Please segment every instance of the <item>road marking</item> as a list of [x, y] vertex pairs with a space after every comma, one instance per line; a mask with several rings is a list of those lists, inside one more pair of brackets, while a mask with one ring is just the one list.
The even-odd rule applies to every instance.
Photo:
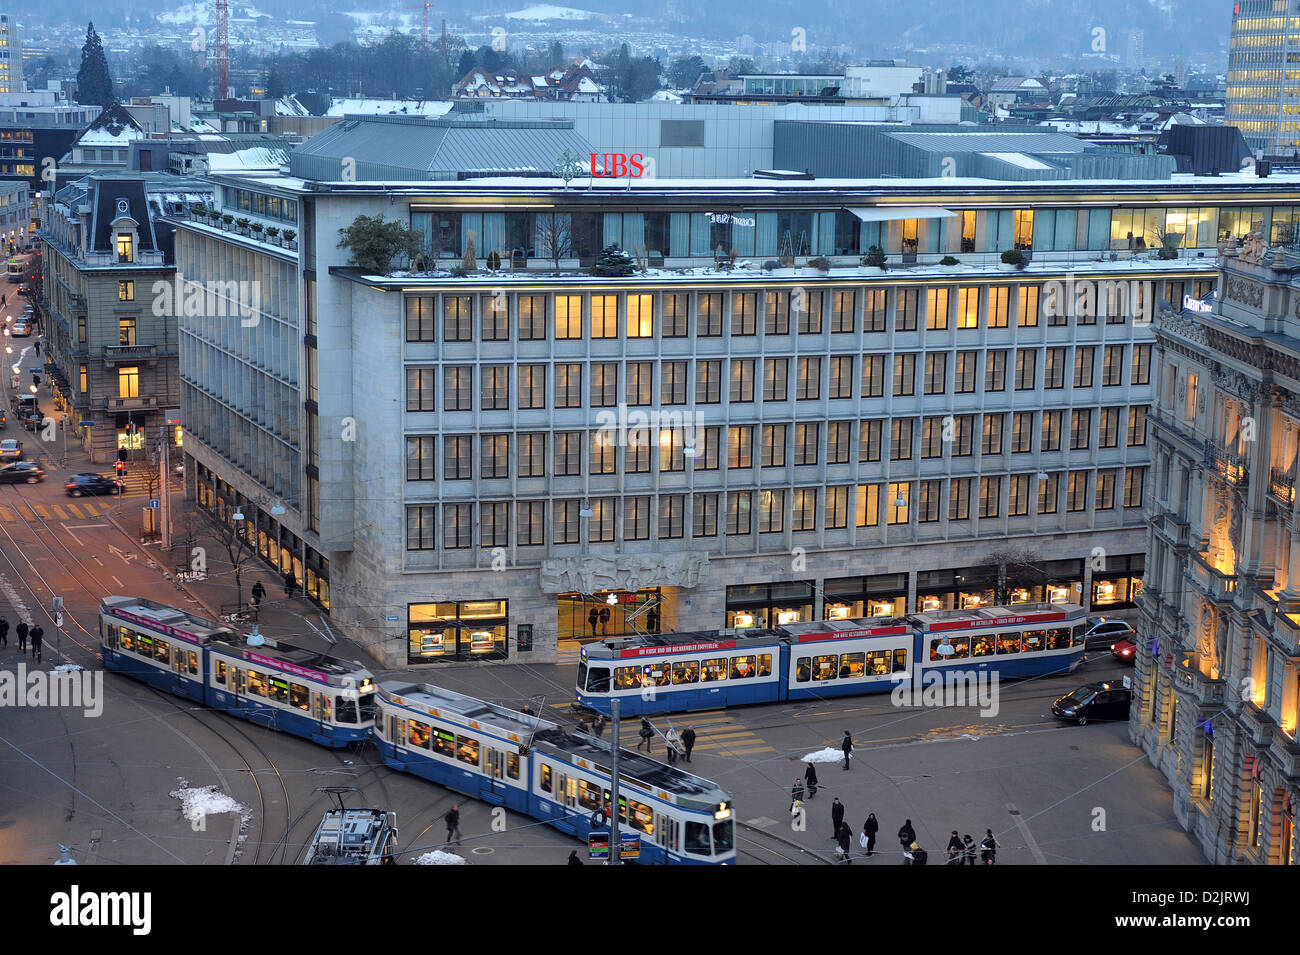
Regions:
[[91, 524], [67, 525], [76, 529], [101, 528], [107, 527], [110, 525], [99, 523], [93, 523]]
[[767, 746], [733, 750], [719, 750], [717, 755], [727, 757], [748, 755], [765, 752], [776, 752], [775, 748]]
[[50, 513], [44, 505], [28, 505], [43, 519], [48, 519], [51, 517]]
[[5, 522], [12, 523], [17, 519], [13, 512], [6, 508], [0, 510], [0, 516]]
[[1005, 806], [1012, 815], [1017, 827], [1036, 861], [1040, 865], [1047, 865], [1047, 861], [1024, 821], [1019, 811], [1014, 804], [1009, 803]]
[[55, 505], [51, 505], [51, 509], [59, 520], [67, 520], [69, 516], [60, 506]]
[[85, 545], [83, 541], [82, 541], [76, 536], [68, 525], [64, 524], [63, 527], [66, 532], [77, 542], [79, 546], [84, 547]]
[[134, 560], [135, 556], [136, 556], [134, 552], [125, 552], [118, 548], [112, 545], [108, 545], [109, 549], [115, 556], [121, 560], [127, 561]]
[[114, 575], [110, 575], [114, 581], [118, 584], [119, 587], [124, 588], [123, 582]]
[[68, 510], [70, 512], [78, 518], [82, 518], [86, 517], [76, 505], [69, 502], [64, 505]]

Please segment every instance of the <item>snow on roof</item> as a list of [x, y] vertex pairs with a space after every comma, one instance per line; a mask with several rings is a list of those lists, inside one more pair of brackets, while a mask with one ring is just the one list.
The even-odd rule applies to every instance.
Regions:
[[536, 4], [518, 11], [504, 14], [507, 19], [536, 20], [569, 19], [585, 19], [594, 15], [589, 11], [547, 4]]
[[1013, 152], [988, 152], [981, 155], [1008, 163], [1024, 169], [1052, 169], [1050, 165], [1023, 153]]
[[414, 116], [439, 117], [451, 110], [453, 104], [448, 101], [430, 101], [378, 99], [362, 99], [346, 98], [333, 100], [325, 115], [332, 117], [361, 114], [366, 115], [375, 115], [404, 114]]
[[213, 172], [224, 171], [238, 171], [252, 169], [277, 169], [287, 161], [287, 156], [284, 150], [268, 147], [250, 147], [229, 153], [211, 152], [207, 154], [209, 170]]
[[129, 127], [123, 127], [115, 134], [103, 128], [93, 129], [87, 129], [78, 140], [77, 144], [81, 146], [107, 146], [124, 145], [132, 141], [144, 138], [143, 134], [136, 130]]

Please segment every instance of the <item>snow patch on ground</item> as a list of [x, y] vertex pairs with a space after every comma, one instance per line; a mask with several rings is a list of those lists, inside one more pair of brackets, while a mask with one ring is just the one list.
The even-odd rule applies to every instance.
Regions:
[[461, 856], [451, 853], [435, 850], [422, 854], [413, 860], [413, 864], [420, 865], [467, 865], [467, 860]]
[[219, 791], [213, 786], [190, 788], [186, 779], [178, 778], [181, 787], [169, 794], [180, 801], [183, 814], [191, 824], [198, 823], [207, 816], [229, 813], [238, 813], [246, 823], [250, 815], [250, 810], [228, 795]]
[[835, 748], [827, 747], [827, 748], [805, 755], [802, 759], [803, 762], [812, 763], [831, 763], [843, 761], [843, 754], [841, 750]]

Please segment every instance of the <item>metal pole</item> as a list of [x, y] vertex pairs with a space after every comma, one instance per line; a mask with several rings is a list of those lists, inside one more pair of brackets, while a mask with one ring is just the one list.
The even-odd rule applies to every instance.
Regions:
[[612, 723], [611, 792], [612, 797], [611, 818], [611, 833], [609, 855], [610, 865], [621, 865], [621, 842], [619, 816], [619, 745], [620, 701], [615, 697], [611, 700], [612, 712]]
[[160, 467], [160, 485], [162, 502], [161, 523], [161, 531], [162, 549], [169, 553], [172, 546], [170, 515], [169, 454], [168, 425], [164, 424], [161, 428]]

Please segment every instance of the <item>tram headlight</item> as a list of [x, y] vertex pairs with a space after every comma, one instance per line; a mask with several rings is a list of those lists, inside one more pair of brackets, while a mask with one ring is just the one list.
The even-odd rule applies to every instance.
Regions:
[[714, 813], [715, 820], [724, 820], [730, 818], [733, 812], [726, 802], [719, 804], [718, 808]]

